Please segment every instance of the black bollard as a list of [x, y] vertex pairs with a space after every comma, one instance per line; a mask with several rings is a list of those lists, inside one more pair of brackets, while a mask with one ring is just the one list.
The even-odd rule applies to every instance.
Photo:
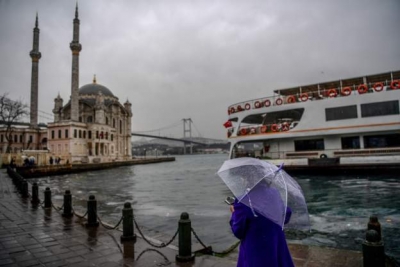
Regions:
[[176, 257], [176, 261], [181, 262], [189, 262], [194, 260], [194, 255], [192, 254], [191, 241], [191, 222], [189, 218], [189, 214], [185, 212], [183, 212], [180, 217], [179, 224], [178, 222], [179, 242], [179, 253]]
[[363, 259], [363, 266], [366, 267], [385, 267], [385, 258], [384, 247], [383, 243], [380, 239], [380, 237], [379, 233], [375, 230], [371, 229], [372, 230], [367, 230], [366, 235], [366, 240], [364, 241], [362, 245]]
[[44, 208], [51, 208], [51, 191], [49, 187], [46, 187], [46, 188], [44, 192]]
[[367, 225], [367, 230], [373, 230], [377, 231], [377, 232], [379, 236], [379, 240], [377, 241], [381, 241], [382, 238], [381, 233], [381, 226], [376, 215], [372, 215], [371, 217], [370, 215], [369, 221]]
[[38, 190], [38, 186], [37, 183], [33, 183], [32, 188], [32, 196], [31, 203], [35, 205], [39, 204], [40, 202]]
[[71, 217], [73, 216], [72, 207], [72, 196], [70, 192], [70, 190], [66, 190], [64, 195], [63, 212], [62, 216], [65, 217]]
[[28, 184], [26, 180], [25, 179], [22, 183], [22, 188], [21, 193], [23, 198], [27, 198], [29, 197], [29, 193]]
[[86, 224], [85, 223], [86, 227], [97, 227], [99, 226], [99, 222], [97, 220], [97, 202], [94, 195], [90, 195], [88, 200], [87, 203], [87, 208], [88, 220]]
[[133, 210], [131, 206], [131, 203], [127, 202], [126, 202], [122, 211], [123, 221], [123, 234], [121, 237], [121, 242], [134, 240], [133, 241], [135, 242], [136, 240], [136, 235], [134, 234], [133, 215]]

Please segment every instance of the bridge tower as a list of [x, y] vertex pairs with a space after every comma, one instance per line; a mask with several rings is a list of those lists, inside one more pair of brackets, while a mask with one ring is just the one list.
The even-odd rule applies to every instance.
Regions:
[[[191, 127], [192, 122], [191, 118], [186, 118], [188, 119], [183, 118], [185, 119], [182, 119], [183, 123], [183, 138], [186, 139], [186, 134], [189, 133], [189, 137], [191, 141], [192, 136]], [[190, 154], [194, 153], [193, 152], [193, 143], [190, 143]], [[184, 142], [184, 154], [186, 154], [186, 142]]]

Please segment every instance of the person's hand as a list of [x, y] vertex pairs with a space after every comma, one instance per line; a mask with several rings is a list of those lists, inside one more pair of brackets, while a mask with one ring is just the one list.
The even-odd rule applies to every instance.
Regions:
[[234, 206], [232, 205], [230, 205], [230, 210], [232, 214], [234, 211]]

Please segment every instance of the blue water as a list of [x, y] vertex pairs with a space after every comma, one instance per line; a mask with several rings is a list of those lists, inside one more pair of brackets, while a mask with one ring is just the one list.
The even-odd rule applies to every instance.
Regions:
[[[159, 232], [171, 236], [176, 232], [179, 217], [182, 212], [188, 212], [192, 221], [192, 226], [205, 244], [212, 245], [214, 250], [224, 250], [237, 241], [231, 233], [228, 222], [230, 217], [229, 207], [224, 203], [225, 197], [231, 194], [216, 173], [228, 155], [188, 155], [176, 157], [175, 162], [131, 166], [99, 171], [42, 178], [37, 180], [43, 190], [48, 185], [52, 190], [55, 202], [61, 204], [64, 192], [68, 189], [72, 191], [74, 208], [85, 212], [86, 202], [89, 195], [93, 193], [98, 201], [99, 217], [112, 224], [119, 221], [124, 203], [129, 200], [133, 205], [134, 213], [139, 225], [145, 228], [148, 235], [155, 235]], [[320, 176], [303, 175], [295, 177], [303, 189], [308, 206], [312, 227], [311, 232], [286, 232], [289, 242], [357, 250], [361, 250], [361, 243], [364, 238], [369, 216], [373, 214], [377, 215], [381, 223], [386, 253], [400, 260], [400, 191], [399, 176]]]

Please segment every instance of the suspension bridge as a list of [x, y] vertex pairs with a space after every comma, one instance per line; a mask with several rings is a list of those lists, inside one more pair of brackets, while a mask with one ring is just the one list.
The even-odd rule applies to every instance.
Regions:
[[183, 126], [183, 138], [177, 138], [165, 136], [150, 134], [148, 133], [155, 132], [159, 132], [162, 130], [166, 130], [180, 125], [180, 121], [177, 125], [177, 123], [157, 129], [145, 131], [137, 132], [132, 132], [131, 135], [134, 136], [146, 137], [151, 138], [162, 139], [166, 140], [182, 142], [184, 147], [183, 148], [184, 154], [186, 151], [186, 145], [190, 145], [190, 154], [194, 153], [193, 152], [193, 145], [210, 145], [208, 144], [209, 143], [192, 140], [192, 124], [200, 137], [201, 137], [201, 135], [193, 123], [192, 119], [190, 118], [184, 118], [183, 120], [182, 118]]

